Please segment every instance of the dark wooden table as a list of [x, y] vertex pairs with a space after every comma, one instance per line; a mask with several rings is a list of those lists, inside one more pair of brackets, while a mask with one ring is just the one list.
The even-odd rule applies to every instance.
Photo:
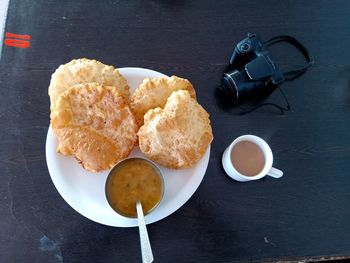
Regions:
[[[133, 66], [154, 69], [169, 75], [175, 74], [190, 79], [196, 87], [199, 101], [210, 113], [215, 138], [213, 142], [209, 164], [204, 180], [192, 198], [178, 212], [148, 227], [156, 262], [225, 262], [318, 260], [350, 257], [350, 32], [350, 1], [209, 1], [160, 0], [144, 1], [54, 1], [10, 0], [6, 32], [31, 35], [31, 48], [23, 49], [4, 46], [0, 67], [0, 262], [141, 262], [138, 232], [136, 228], [112, 228], [95, 223], [78, 214], [62, 199], [50, 179], [45, 160], [45, 142], [49, 121], [49, 101], [47, 90], [51, 74], [61, 64], [80, 57], [94, 58], [119, 67]], [[244, 38], [247, 32], [259, 32], [264, 40], [279, 34], [288, 34], [296, 37], [311, 50], [315, 58], [315, 65], [301, 78], [282, 85], [293, 110], [284, 115], [268, 107], [244, 116], [232, 115], [218, 105], [214, 92], [236, 42]], [[278, 180], [270, 178], [244, 184], [233, 181], [221, 169], [221, 155], [225, 147], [237, 136], [250, 133], [263, 137], [272, 147], [275, 157], [274, 165], [284, 170], [285, 176]], [[273, 49], [274, 55], [282, 67], [303, 65], [302, 57], [288, 45], [280, 45]], [[268, 100], [284, 104], [277, 91]]]

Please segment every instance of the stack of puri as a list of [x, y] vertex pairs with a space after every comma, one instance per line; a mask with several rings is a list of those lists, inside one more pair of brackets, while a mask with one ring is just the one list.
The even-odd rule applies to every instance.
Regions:
[[141, 150], [147, 158], [165, 167], [179, 169], [192, 167], [202, 158], [213, 138], [208, 112], [197, 102], [194, 88], [188, 80], [174, 76], [150, 79], [146, 78], [130, 97], [130, 89], [125, 79], [114, 66], [109, 66], [95, 60], [83, 59], [75, 59], [68, 63], [60, 66], [52, 76], [49, 89], [51, 116], [51, 125], [58, 141], [57, 152], [64, 155], [73, 155], [84, 169], [93, 172], [98, 172], [109, 169], [121, 160], [127, 158], [137, 141]]

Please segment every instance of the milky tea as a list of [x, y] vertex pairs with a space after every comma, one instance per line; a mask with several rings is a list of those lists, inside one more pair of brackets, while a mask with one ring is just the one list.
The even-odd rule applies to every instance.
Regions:
[[255, 176], [259, 174], [263, 169], [265, 165], [265, 157], [263, 152], [258, 145], [252, 142], [248, 141], [240, 141], [232, 147], [231, 156], [231, 161], [234, 167], [237, 171], [243, 175], [248, 176]]

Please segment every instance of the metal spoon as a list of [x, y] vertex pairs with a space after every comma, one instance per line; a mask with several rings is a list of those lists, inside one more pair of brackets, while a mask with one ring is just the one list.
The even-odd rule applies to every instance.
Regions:
[[144, 217], [142, 206], [140, 201], [137, 201], [136, 206], [138, 221], [140, 239], [142, 258], [142, 262], [145, 263], [150, 263], [154, 260], [152, 251], [146, 227]]

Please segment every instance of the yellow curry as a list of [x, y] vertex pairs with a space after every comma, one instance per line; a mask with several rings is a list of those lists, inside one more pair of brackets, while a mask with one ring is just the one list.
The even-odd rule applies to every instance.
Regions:
[[132, 158], [124, 161], [117, 165], [111, 172], [107, 180], [106, 187], [106, 196], [110, 205], [114, 210], [123, 215], [129, 217], [137, 217], [136, 208], [136, 203], [139, 199], [142, 205], [144, 214], [149, 213], [152, 209], [158, 205], [163, 195], [163, 181], [159, 170], [146, 160], [139, 158]]

